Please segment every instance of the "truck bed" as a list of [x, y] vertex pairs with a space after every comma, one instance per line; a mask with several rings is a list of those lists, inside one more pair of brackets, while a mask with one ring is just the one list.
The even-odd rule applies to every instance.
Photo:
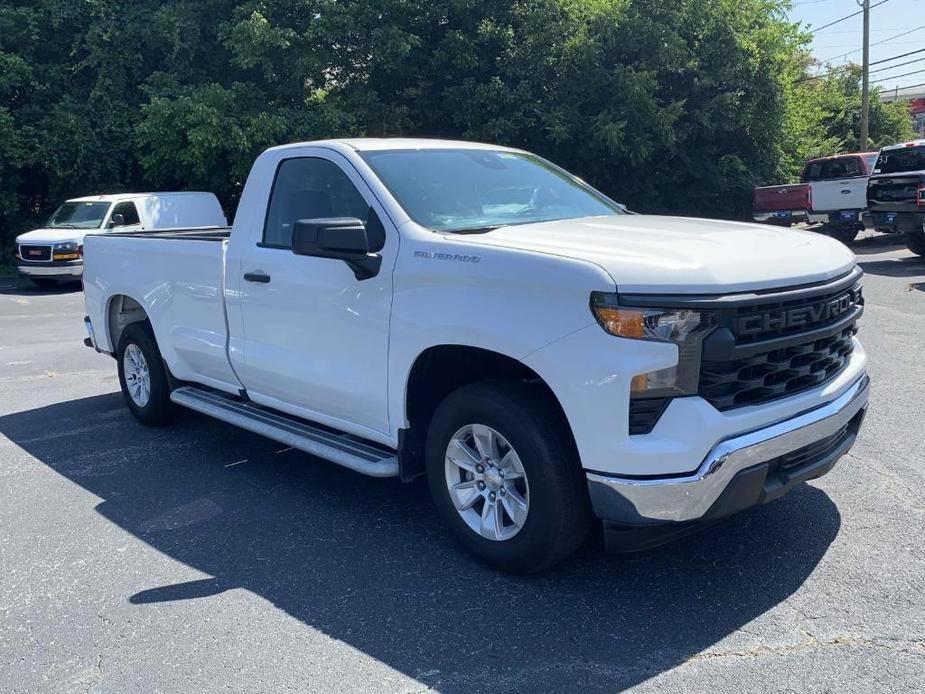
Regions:
[[803, 220], [811, 204], [811, 192], [808, 184], [796, 183], [781, 185], [761, 187], [753, 189], [753, 216], [756, 221], [769, 221], [784, 224]]
[[191, 227], [187, 228], [177, 228], [142, 230], [122, 232], [112, 232], [98, 235], [99, 237], [124, 238], [151, 238], [181, 240], [220, 241], [229, 239], [231, 234], [231, 227]]
[[227, 359], [227, 332], [224, 302], [224, 263], [230, 228], [205, 227], [108, 233], [86, 236], [84, 247], [84, 288], [87, 311], [93, 325], [107, 327], [95, 334], [99, 349], [111, 353], [117, 351], [119, 335], [118, 324], [119, 296], [144, 297], [148, 302], [148, 313], [164, 358], [174, 376], [182, 380], [194, 379], [214, 388], [237, 382]]

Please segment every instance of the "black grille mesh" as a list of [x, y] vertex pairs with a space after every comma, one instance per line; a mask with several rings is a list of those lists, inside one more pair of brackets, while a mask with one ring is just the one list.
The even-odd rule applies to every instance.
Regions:
[[791, 395], [820, 385], [831, 379], [845, 367], [853, 351], [853, 336], [858, 330], [853, 324], [837, 334], [794, 346], [774, 350], [738, 360], [718, 362], [703, 361], [701, 365], [700, 395], [721, 411], [737, 407], [756, 404]]
[[20, 255], [23, 260], [30, 261], [46, 261], [51, 260], [51, 246], [26, 245], [20, 245]]

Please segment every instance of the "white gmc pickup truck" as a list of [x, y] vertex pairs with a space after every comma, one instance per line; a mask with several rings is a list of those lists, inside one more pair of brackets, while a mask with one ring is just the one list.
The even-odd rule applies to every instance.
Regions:
[[843, 245], [820, 235], [729, 222], [635, 215], [558, 167], [520, 150], [461, 142], [397, 139], [355, 139], [297, 144], [269, 149], [253, 164], [232, 229], [117, 233], [86, 238], [84, 278], [89, 346], [115, 356], [126, 405], [143, 424], [164, 424], [175, 405], [187, 407], [368, 475], [412, 479], [426, 474], [436, 508], [452, 533], [477, 557], [503, 570], [538, 571], [566, 557], [582, 542], [595, 516], [602, 520], [609, 550], [649, 547], [785, 493], [797, 483], [825, 474], [854, 442], [869, 402], [866, 357], [855, 336], [863, 302], [856, 259]]

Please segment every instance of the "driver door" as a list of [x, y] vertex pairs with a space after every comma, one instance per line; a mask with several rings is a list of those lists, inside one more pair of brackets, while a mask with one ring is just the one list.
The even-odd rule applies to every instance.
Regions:
[[[392, 293], [392, 270], [398, 245], [397, 234], [367, 186], [349, 164], [332, 159], [340, 155], [316, 149], [317, 155], [286, 158], [278, 164], [260, 240], [242, 252], [236, 268], [243, 328], [243, 357], [234, 367], [252, 400], [312, 420], [373, 438], [388, 432], [387, 384], [389, 327]], [[368, 233], [385, 234], [380, 272], [372, 278], [360, 280], [343, 260], [294, 255], [291, 249], [293, 224], [300, 219], [355, 217], [367, 224]]]

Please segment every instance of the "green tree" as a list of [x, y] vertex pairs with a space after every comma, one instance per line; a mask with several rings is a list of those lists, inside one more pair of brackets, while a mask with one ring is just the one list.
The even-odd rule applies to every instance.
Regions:
[[[8, 255], [13, 234], [36, 223], [66, 196], [146, 188], [215, 190], [231, 215], [253, 157], [266, 146], [343, 135], [409, 135], [476, 139], [524, 147], [555, 160], [636, 210], [727, 217], [747, 216], [751, 187], [793, 177], [807, 157], [855, 148], [860, 98], [856, 70], [846, 70], [823, 80], [809, 79], [808, 36], [786, 19], [783, 0], [170, 0], [6, 0], [0, 7], [0, 262]], [[871, 114], [872, 141], [877, 145], [909, 136], [909, 123], [901, 105], [882, 104], [874, 91]]]

